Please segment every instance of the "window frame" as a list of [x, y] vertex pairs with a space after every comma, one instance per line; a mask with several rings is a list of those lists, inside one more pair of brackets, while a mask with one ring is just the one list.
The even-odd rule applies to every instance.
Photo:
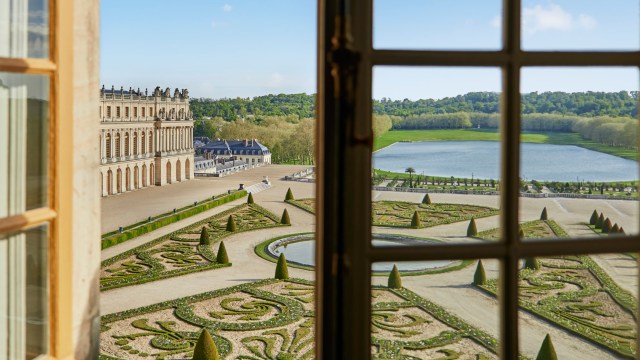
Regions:
[[45, 75], [49, 77], [49, 103], [48, 174], [48, 206], [27, 211], [10, 217], [0, 218], [0, 234], [23, 231], [43, 225], [49, 224], [48, 261], [49, 310], [48, 353], [44, 354], [45, 358], [56, 359], [70, 358], [73, 354], [73, 338], [72, 313], [73, 295], [72, 288], [73, 280], [72, 263], [72, 228], [73, 204], [69, 199], [73, 199], [73, 121], [65, 121], [61, 119], [73, 119], [74, 89], [73, 83], [74, 1], [49, 0], [49, 55], [48, 59], [22, 58], [8, 58], [0, 57], [0, 71], [21, 74]]
[[[373, 0], [318, 0], [318, 87], [317, 112], [319, 121], [316, 133], [317, 175], [316, 264], [316, 358], [347, 359], [371, 359], [371, 303], [371, 262], [491, 258], [500, 260], [500, 323], [499, 356], [504, 359], [517, 359], [519, 352], [518, 304], [518, 263], [521, 258], [530, 257], [621, 252], [640, 252], [640, 235], [597, 238], [564, 239], [553, 241], [520, 241], [519, 236], [519, 181], [521, 110], [520, 97], [520, 69], [531, 66], [593, 66], [597, 67], [620, 66], [640, 67], [640, 51], [523, 51], [521, 47], [521, 1], [503, 0], [503, 47], [496, 51], [470, 51], [390, 50], [373, 48]], [[413, 246], [373, 248], [371, 242], [371, 190], [366, 186], [359, 187], [354, 184], [370, 184], [373, 137], [371, 126], [372, 70], [378, 65], [407, 66], [493, 67], [502, 69], [501, 122], [501, 169], [500, 220], [501, 242], [482, 244], [450, 244], [429, 247]]]

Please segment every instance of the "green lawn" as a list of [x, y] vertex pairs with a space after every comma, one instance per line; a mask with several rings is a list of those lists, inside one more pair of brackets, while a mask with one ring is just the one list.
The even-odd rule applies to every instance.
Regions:
[[[445, 130], [397, 130], [389, 131], [381, 136], [376, 138], [374, 144], [374, 150], [378, 150], [397, 142], [410, 141], [462, 141], [466, 140], [483, 141], [498, 141], [500, 135], [497, 130], [489, 129], [447, 129]], [[542, 143], [562, 145], [574, 145], [628, 159], [635, 160], [637, 159], [636, 151], [622, 148], [613, 147], [587, 140], [586, 140], [576, 133], [541, 133], [528, 132], [522, 133], [521, 141], [531, 143]]]

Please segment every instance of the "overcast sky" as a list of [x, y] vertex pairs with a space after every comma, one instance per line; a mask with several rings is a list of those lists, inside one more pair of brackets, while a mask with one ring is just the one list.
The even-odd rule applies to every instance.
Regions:
[[[101, 80], [108, 88], [112, 85], [153, 90], [154, 86], [188, 88], [193, 97], [250, 97], [272, 93], [315, 93], [316, 47], [316, 3], [312, 0], [198, 0], [179, 1], [159, 0], [102, 0], [101, 5]], [[374, 46], [378, 48], [401, 49], [499, 49], [501, 45], [501, 0], [375, 0], [374, 25]], [[539, 50], [638, 50], [640, 46], [640, 9], [638, 0], [523, 0], [523, 48]], [[374, 71], [374, 98], [410, 99], [447, 97], [474, 91], [500, 91], [500, 73], [498, 69], [476, 68], [471, 69], [378, 67]], [[616, 69], [571, 69], [523, 69], [521, 91], [613, 91], [638, 89], [638, 73], [636, 68]]]

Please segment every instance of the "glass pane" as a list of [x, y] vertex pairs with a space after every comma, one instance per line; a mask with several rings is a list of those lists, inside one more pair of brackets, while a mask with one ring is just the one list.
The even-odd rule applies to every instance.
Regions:
[[436, 273], [421, 273], [406, 269], [413, 267], [410, 263], [400, 262], [396, 264], [373, 263], [372, 292], [372, 353], [374, 359], [498, 359], [499, 319], [499, 304], [495, 297], [482, 288], [487, 284], [488, 279], [497, 279], [499, 264], [498, 260], [484, 259], [480, 262], [475, 260], [455, 261], [456, 267], [442, 268]]
[[49, 13], [47, 0], [0, 0], [0, 57], [23, 58], [49, 58]]
[[374, 47], [388, 49], [470, 49], [497, 50], [501, 48], [502, 10], [501, 1], [495, 0], [473, 1], [475, 0], [441, 1], [408, 0], [403, 1], [385, 0], [374, 0]]
[[497, 226], [499, 216], [499, 125], [500, 73], [498, 69], [425, 67], [419, 68], [375, 67], [373, 82], [373, 125], [375, 137], [373, 160], [373, 219], [374, 245], [399, 246], [403, 244], [434, 244], [450, 242], [479, 242], [478, 232]]
[[49, 81], [48, 76], [15, 74], [0, 72], [0, 199], [7, 199], [0, 202], [0, 217], [4, 217], [19, 214], [27, 210], [47, 206], [47, 191], [48, 185], [47, 176], [49, 136], [48, 126], [49, 118], [49, 105], [48, 101], [49, 87]]
[[552, 2], [545, 0], [522, 0], [522, 43], [523, 49], [530, 50], [638, 50], [640, 43], [640, 20], [638, 16], [640, 5], [637, 0], [621, 0], [613, 2], [598, 0], [584, 0], [580, 1], [566, 0], [557, 0]]
[[24, 232], [0, 236], [0, 340], [0, 357], [12, 359], [31, 359], [48, 352], [48, 332], [49, 324], [48, 309], [49, 305], [48, 284], [48, 226], [44, 225]]
[[554, 351], [559, 359], [608, 359], [635, 358], [637, 330], [635, 315], [637, 311], [638, 275], [637, 254], [600, 254], [594, 255], [559, 256], [523, 260], [519, 288], [521, 310], [520, 315], [520, 347], [522, 352], [531, 358], [548, 359], [552, 357], [537, 354], [548, 355]]
[[522, 70], [521, 192], [520, 217], [523, 238], [591, 237], [615, 233], [638, 234], [638, 193], [637, 132], [638, 70], [633, 68], [526, 68]]

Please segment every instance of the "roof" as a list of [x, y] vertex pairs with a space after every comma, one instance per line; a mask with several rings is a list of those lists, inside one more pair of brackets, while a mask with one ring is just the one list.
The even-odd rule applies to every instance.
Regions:
[[200, 150], [207, 151], [212, 151], [216, 154], [243, 155], [243, 154], [250, 155], [263, 155], [270, 154], [269, 149], [255, 139], [247, 140], [230, 140], [219, 139], [211, 141], [204, 146], [200, 147]]

